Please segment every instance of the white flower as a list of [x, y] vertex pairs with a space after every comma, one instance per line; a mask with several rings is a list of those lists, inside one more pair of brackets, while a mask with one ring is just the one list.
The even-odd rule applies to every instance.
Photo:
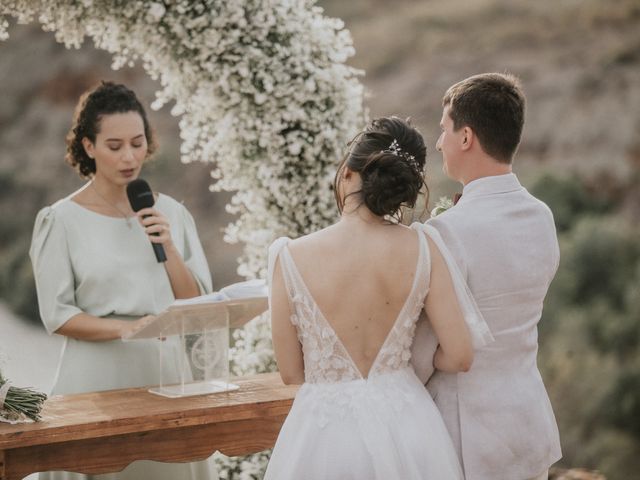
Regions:
[[431, 217], [434, 217], [444, 212], [450, 208], [454, 206], [453, 200], [447, 197], [441, 197], [436, 203], [434, 207], [431, 212]]
[[0, 41], [8, 40], [9, 36], [7, 30], [9, 26], [9, 25], [8, 21], [4, 18], [0, 18]]
[[159, 22], [162, 18], [166, 12], [166, 8], [160, 3], [155, 2], [150, 5], [147, 13], [148, 17], [151, 22]]
[[299, 142], [294, 141], [289, 144], [288, 149], [289, 153], [293, 156], [298, 156], [301, 152], [302, 148], [302, 144]]

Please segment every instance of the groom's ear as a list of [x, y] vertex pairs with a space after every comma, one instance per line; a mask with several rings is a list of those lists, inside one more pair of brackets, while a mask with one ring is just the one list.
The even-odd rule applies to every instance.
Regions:
[[463, 128], [462, 137], [462, 141], [461, 146], [462, 150], [469, 150], [471, 147], [475, 139], [475, 135], [473, 131], [470, 127], [466, 126], [464, 127]]

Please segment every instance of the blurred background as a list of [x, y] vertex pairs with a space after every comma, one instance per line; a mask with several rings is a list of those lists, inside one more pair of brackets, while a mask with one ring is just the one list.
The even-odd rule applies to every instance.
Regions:
[[[441, 113], [441, 97], [448, 86], [470, 75], [488, 71], [511, 72], [521, 77], [529, 103], [523, 140], [514, 168], [524, 186], [552, 207], [561, 243], [562, 262], [548, 297], [540, 328], [539, 364], [559, 422], [564, 454], [561, 465], [598, 469], [611, 480], [628, 480], [640, 476], [640, 231], [640, 39], [640, 0], [365, 0], [321, 0], [328, 16], [341, 17], [353, 35], [356, 53], [349, 63], [366, 72], [362, 79], [368, 91], [366, 102], [371, 116], [394, 114], [411, 118], [428, 140], [428, 178], [432, 201], [461, 189], [442, 175], [440, 155], [435, 151]], [[23, 26], [12, 23], [9, 40], [0, 44], [0, 305], [28, 322], [39, 323], [28, 249], [36, 211], [80, 187], [84, 183], [64, 161], [64, 140], [78, 96], [102, 78], [125, 83], [135, 90], [148, 107], [159, 87], [138, 67], [112, 72], [110, 55], [94, 49], [89, 40], [80, 50], [67, 50], [36, 25]], [[229, 195], [209, 193], [211, 165], [179, 163], [179, 122], [166, 109], [149, 113], [160, 142], [160, 152], [143, 174], [154, 188], [184, 202], [195, 217], [213, 275], [215, 289], [240, 279], [235, 272], [241, 246], [224, 244], [221, 229], [233, 219], [224, 210]]]

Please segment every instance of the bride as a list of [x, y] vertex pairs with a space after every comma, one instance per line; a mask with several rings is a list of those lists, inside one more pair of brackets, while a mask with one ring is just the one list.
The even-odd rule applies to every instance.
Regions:
[[468, 371], [473, 359], [472, 337], [486, 335], [485, 324], [458, 271], [454, 267], [436, 231], [415, 222], [410, 228], [391, 221], [403, 205], [413, 206], [424, 183], [426, 147], [420, 134], [402, 119], [393, 117], [376, 119], [354, 139], [336, 174], [335, 192], [341, 220], [330, 227], [292, 241], [287, 238], [277, 239], [269, 250], [270, 304], [274, 347], [280, 373], [285, 384], [302, 384], [279, 436], [266, 473], [265, 480], [419, 479], [444, 480], [464, 478], [451, 440], [433, 400], [409, 364], [415, 324], [423, 308], [428, 316], [439, 343], [433, 360], [435, 368], [449, 372]]

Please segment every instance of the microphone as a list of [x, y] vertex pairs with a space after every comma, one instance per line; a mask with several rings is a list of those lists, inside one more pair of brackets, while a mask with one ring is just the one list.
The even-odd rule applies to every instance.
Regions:
[[[151, 207], [154, 205], [155, 201], [153, 194], [147, 182], [141, 178], [137, 178], [129, 183], [126, 188], [129, 201], [134, 212], [137, 212], [142, 209]], [[168, 261], [162, 244], [151, 242], [158, 263]], [[157, 232], [152, 235], [159, 235]], [[149, 215], [143, 217], [145, 218]]]

